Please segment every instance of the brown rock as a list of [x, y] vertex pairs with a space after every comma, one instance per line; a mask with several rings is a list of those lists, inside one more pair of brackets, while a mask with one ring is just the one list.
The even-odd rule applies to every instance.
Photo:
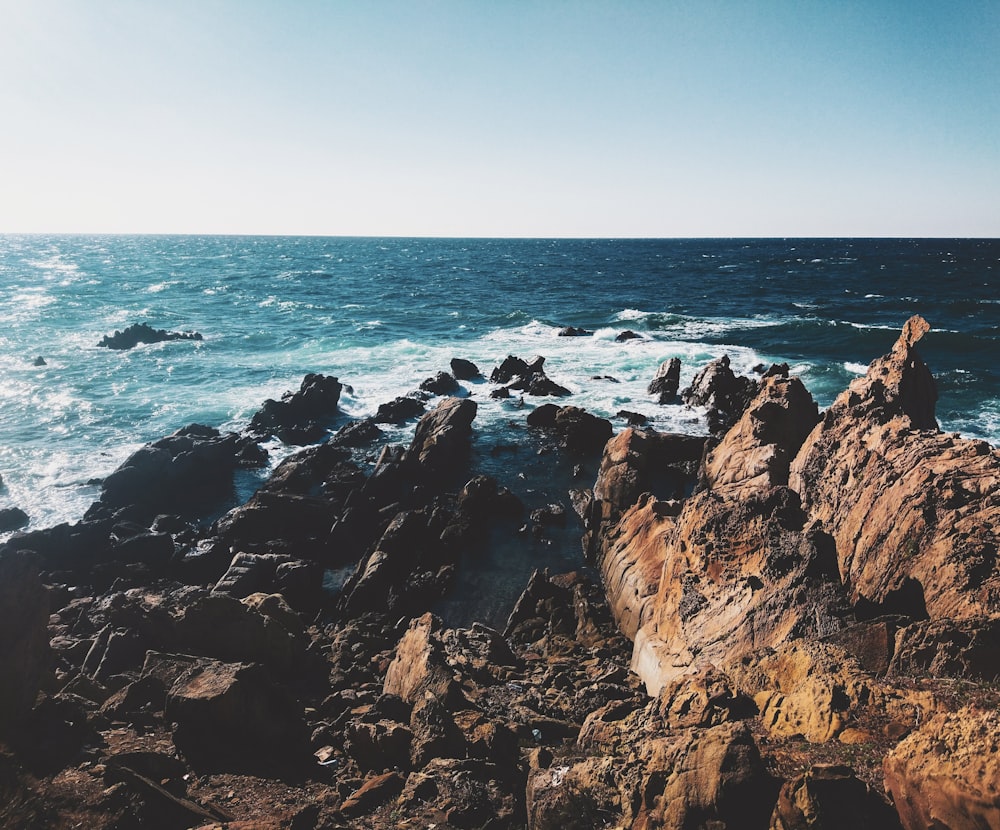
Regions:
[[355, 817], [367, 814], [379, 806], [397, 797], [402, 792], [405, 781], [397, 772], [391, 771], [386, 773], [367, 779], [361, 787], [347, 798], [340, 807], [340, 812], [346, 817]]
[[397, 645], [395, 655], [386, 673], [383, 689], [384, 693], [398, 696], [408, 703], [415, 703], [422, 699], [427, 691], [442, 701], [447, 697], [454, 681], [453, 672], [448, 666], [444, 647], [440, 636], [443, 626], [440, 619], [429, 612], [412, 621], [407, 631]]
[[873, 362], [865, 376], [857, 379], [839, 396], [806, 441], [792, 465], [789, 484], [802, 496], [804, 508], [812, 518], [819, 520], [836, 541], [841, 575], [858, 607], [915, 617], [964, 619], [1000, 613], [1000, 562], [995, 555], [1000, 541], [1000, 503], [995, 496], [1000, 482], [1000, 452], [982, 441], [969, 441], [939, 432], [933, 415], [936, 396], [932, 376], [912, 345], [930, 327], [919, 316], [909, 320], [891, 353]]
[[817, 405], [798, 378], [772, 376], [764, 380], [758, 393], [734, 426], [707, 456], [704, 469], [704, 484], [726, 498], [743, 498], [788, 483], [789, 466], [802, 444], [819, 419]]
[[529, 776], [527, 787], [528, 830], [591, 830], [596, 827], [613, 825], [623, 819], [622, 798], [617, 786], [618, 760], [612, 757], [600, 757], [585, 760], [572, 765], [558, 764], [533, 770]]
[[734, 685], [726, 675], [713, 668], [706, 668], [694, 674], [683, 677], [668, 683], [660, 690], [657, 703], [659, 714], [668, 728], [707, 727], [741, 719], [756, 713], [756, 708], [752, 700], [735, 689]]
[[821, 743], [836, 737], [844, 728], [854, 712], [871, 698], [872, 681], [856, 662], [842, 650], [829, 644], [804, 641], [795, 641], [776, 650], [747, 656], [736, 665], [728, 666], [729, 672], [738, 688], [754, 697], [764, 727], [773, 735], [780, 737], [800, 736], [811, 742]]
[[637, 631], [631, 668], [641, 677], [652, 695], [666, 682], [689, 672], [705, 662], [724, 667], [762, 646], [776, 647], [796, 637], [823, 635], [839, 629], [843, 612], [838, 589], [826, 575], [829, 568], [824, 536], [803, 528], [796, 495], [786, 488], [779, 487], [745, 500], [728, 501], [707, 490], [686, 501], [673, 531], [665, 537], [666, 547], [660, 583], [649, 620]]
[[895, 650], [889, 670], [892, 676], [915, 676], [954, 677], [994, 681], [1000, 678], [1000, 617], [988, 617], [959, 620], [921, 621], [908, 626], [897, 633], [895, 640]]
[[1000, 713], [993, 709], [986, 711], [966, 707], [956, 712], [934, 716], [891, 751], [884, 761], [885, 784], [906, 830], [931, 827], [952, 830], [969, 830], [1000, 826]]
[[899, 830], [899, 821], [891, 807], [854, 775], [850, 768], [832, 765], [817, 765], [782, 786], [770, 823], [770, 830], [820, 830], [824, 828], [855, 828], [859, 830]]

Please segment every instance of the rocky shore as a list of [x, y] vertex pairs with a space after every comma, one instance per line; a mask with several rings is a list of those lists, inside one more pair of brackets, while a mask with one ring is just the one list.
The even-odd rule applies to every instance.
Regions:
[[[578, 486], [564, 494], [573, 511], [519, 496], [472, 464], [478, 402], [457, 381], [483, 374], [461, 358], [368, 420], [342, 423], [339, 379], [308, 374], [299, 389], [262, 406], [242, 435], [193, 424], [139, 450], [103, 482], [101, 497], [77, 524], [18, 533], [0, 548], [0, 826], [15, 828], [532, 828], [732, 828], [979, 828], [1000, 826], [1000, 562], [1000, 450], [938, 431], [933, 377], [914, 348], [928, 324], [913, 317], [894, 346], [822, 412], [788, 366], [763, 367], [759, 378], [737, 377], [721, 358], [678, 391], [679, 365], [667, 362], [649, 387], [662, 405], [707, 408], [710, 437], [665, 434], [633, 425], [622, 429], [562, 401], [568, 390], [546, 377], [542, 359], [509, 358], [491, 372], [492, 395], [557, 397], [521, 416], [549, 461], [574, 467]], [[582, 543], [580, 567], [568, 573], [534, 572], [502, 627], [446, 625], [440, 612], [481, 550], [530, 543], [576, 521]], [[269, 463], [260, 442], [272, 436], [302, 448], [279, 463], [248, 502], [234, 504], [234, 475]], [[414, 437], [406, 447], [387, 443], [381, 424], [415, 421]]]

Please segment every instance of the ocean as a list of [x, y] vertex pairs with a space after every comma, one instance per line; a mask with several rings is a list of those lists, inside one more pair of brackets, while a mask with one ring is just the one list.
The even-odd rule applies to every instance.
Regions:
[[[757, 363], [788, 362], [822, 407], [892, 344], [906, 318], [918, 312], [933, 326], [919, 348], [939, 383], [938, 417], [943, 429], [1000, 444], [1000, 240], [887, 240], [883, 239], [606, 240], [0, 235], [0, 508], [18, 506], [30, 516], [32, 529], [79, 519], [99, 493], [99, 482], [139, 446], [193, 422], [239, 431], [265, 399], [297, 387], [308, 371], [336, 375], [347, 386], [341, 402], [346, 418], [372, 414], [379, 404], [417, 388], [421, 380], [448, 368], [452, 356], [473, 360], [486, 374], [507, 355], [544, 356], [548, 377], [571, 390], [568, 402], [609, 418], [624, 409], [646, 414], [656, 429], [705, 433], [703, 413], [678, 405], [658, 406], [645, 390], [659, 363], [672, 356], [682, 359], [682, 388], [702, 365], [726, 352], [737, 372], [749, 373]], [[486, 382], [464, 383], [478, 402], [477, 452], [500, 477], [514, 478], [525, 463], [501, 452], [524, 432], [525, 412], [548, 399], [493, 401]], [[168, 342], [118, 352], [97, 346], [103, 336], [140, 322], [172, 331], [199, 331], [204, 340]], [[590, 337], [558, 337], [565, 325], [591, 330]], [[392, 431], [392, 440], [408, 441], [413, 424]], [[627, 328], [642, 336], [623, 343], [614, 338]], [[271, 445], [275, 461], [290, 450]], [[240, 482], [245, 497], [257, 481]]]

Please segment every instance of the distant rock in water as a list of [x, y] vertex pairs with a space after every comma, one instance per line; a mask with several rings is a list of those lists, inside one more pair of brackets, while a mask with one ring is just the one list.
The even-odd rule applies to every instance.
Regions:
[[563, 337], [572, 337], [589, 336], [593, 334], [593, 332], [579, 327], [568, 326], [563, 328], [558, 332], [558, 336]]
[[43, 367], [48, 365], [43, 356], [38, 356], [32, 361], [32, 366], [37, 367]]
[[203, 340], [203, 336], [197, 332], [171, 332], [159, 329], [155, 329], [144, 323], [139, 323], [128, 327], [123, 331], [116, 330], [114, 334], [104, 337], [98, 346], [116, 350], [128, 350], [140, 344], [149, 344], [177, 340], [192, 340], [199, 341]]
[[638, 334], [631, 330], [624, 330], [615, 337], [615, 342], [625, 342], [629, 340], [642, 339], [642, 335]]

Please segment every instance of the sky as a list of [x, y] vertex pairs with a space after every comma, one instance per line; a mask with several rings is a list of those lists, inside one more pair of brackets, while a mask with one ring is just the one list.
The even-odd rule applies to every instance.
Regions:
[[391, 0], [0, 0], [0, 233], [191, 233], [535, 237], [1000, 236], [1000, 3], [995, 0], [805, 0], [719, 1]]

